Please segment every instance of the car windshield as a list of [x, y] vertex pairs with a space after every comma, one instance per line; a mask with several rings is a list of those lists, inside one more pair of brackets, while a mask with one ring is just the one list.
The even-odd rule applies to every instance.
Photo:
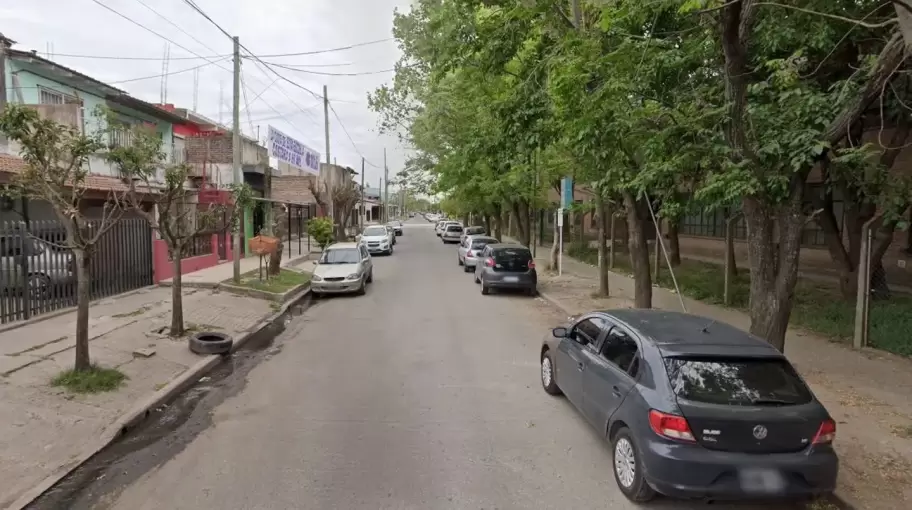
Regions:
[[354, 264], [360, 262], [360, 253], [358, 249], [354, 248], [341, 248], [337, 249], [329, 249], [324, 252], [320, 260], [320, 264]]
[[401, 222], [397, 220], [398, 221], [392, 221], [388, 224], [393, 227], [400, 226], [403, 224]]
[[370, 237], [385, 236], [389, 233], [385, 227], [369, 227], [364, 230], [363, 236]]
[[811, 401], [810, 391], [787, 361], [780, 359], [754, 358], [711, 358], [670, 357], [663, 359], [673, 391], [679, 397], [690, 401], [733, 406], [786, 405], [804, 404]]

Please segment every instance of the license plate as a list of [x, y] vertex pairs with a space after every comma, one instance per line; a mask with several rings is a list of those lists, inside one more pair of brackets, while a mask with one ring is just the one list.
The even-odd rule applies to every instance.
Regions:
[[755, 468], [743, 469], [739, 474], [740, 482], [743, 489], [747, 492], [762, 494], [775, 494], [784, 491], [786, 483], [784, 478], [780, 472], [771, 469]]
[[518, 282], [519, 278], [515, 276], [505, 276], [503, 279], [504, 282], [509, 283], [513, 283]]

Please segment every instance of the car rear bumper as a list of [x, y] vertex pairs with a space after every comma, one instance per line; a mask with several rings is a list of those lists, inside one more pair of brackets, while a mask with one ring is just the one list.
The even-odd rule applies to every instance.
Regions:
[[715, 451], [694, 445], [673, 444], [658, 440], [645, 443], [642, 450], [646, 471], [646, 480], [655, 490], [667, 496], [679, 498], [706, 498], [728, 500], [753, 499], [789, 499], [826, 494], [835, 491], [839, 463], [838, 458], [832, 448], [809, 449], [800, 452], [762, 455], [733, 452]]
[[443, 235], [441, 235], [441, 239], [446, 242], [457, 243], [460, 241], [459, 237], [455, 237]]
[[497, 272], [488, 270], [484, 275], [484, 282], [486, 286], [493, 288], [508, 288], [522, 289], [535, 288], [537, 285], [537, 275], [528, 273]]
[[463, 261], [465, 266], [474, 268], [477, 264], [479, 259], [475, 258], [471, 258], [463, 257]]

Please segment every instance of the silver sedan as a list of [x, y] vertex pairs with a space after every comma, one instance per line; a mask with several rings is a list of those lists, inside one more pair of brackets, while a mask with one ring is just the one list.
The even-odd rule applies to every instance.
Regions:
[[499, 242], [496, 238], [484, 235], [469, 235], [464, 237], [457, 251], [458, 264], [464, 267], [464, 272], [472, 272], [484, 247], [490, 244], [495, 244]]

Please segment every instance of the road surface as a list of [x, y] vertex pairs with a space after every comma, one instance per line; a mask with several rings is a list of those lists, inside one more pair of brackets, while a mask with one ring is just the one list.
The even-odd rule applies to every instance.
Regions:
[[[612, 476], [610, 448], [564, 399], [549, 397], [541, 390], [537, 357], [540, 339], [561, 316], [538, 299], [521, 296], [481, 296], [479, 287], [457, 265], [454, 245], [443, 245], [423, 219], [410, 220], [392, 257], [375, 257], [375, 279], [366, 296], [328, 299], [294, 320], [276, 342], [282, 350], [250, 371], [245, 389], [213, 409], [212, 424], [173, 457], [128, 485], [101, 497], [94, 507], [128, 510], [319, 509], [370, 510], [385, 509], [557, 509], [636, 508], [619, 493]], [[704, 505], [664, 500], [651, 508], [700, 508]]]

